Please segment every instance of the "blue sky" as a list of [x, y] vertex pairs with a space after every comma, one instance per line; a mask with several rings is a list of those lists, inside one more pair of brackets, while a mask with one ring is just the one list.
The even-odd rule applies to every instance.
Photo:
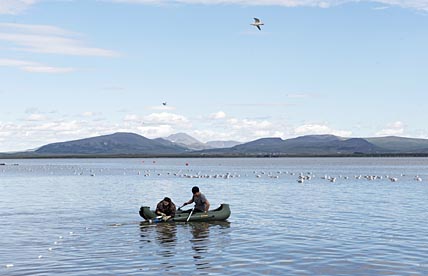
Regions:
[[[289, 138], [309, 134], [334, 134], [347, 137], [363, 137], [395, 135], [428, 139], [425, 110], [428, 110], [428, 0], [337, 1], [295, 0], [241, 0], [124, 1], [0, 0], [0, 152], [32, 149], [51, 142], [64, 141], [123, 131], [135, 132], [149, 138], [164, 137], [177, 132], [185, 132], [204, 142], [212, 140], [236, 140], [244, 142], [263, 137]], [[253, 17], [259, 17], [265, 24], [260, 32], [252, 26]]]

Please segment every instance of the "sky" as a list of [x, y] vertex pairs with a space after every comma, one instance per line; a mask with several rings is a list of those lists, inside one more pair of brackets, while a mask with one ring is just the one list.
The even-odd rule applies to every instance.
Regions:
[[[264, 137], [280, 137], [284, 139], [311, 134], [332, 134], [345, 137], [374, 137], [390, 135], [428, 139], [427, 119], [428, 98], [428, 0], [213, 0], [0, 0], [0, 152], [22, 151], [39, 147], [48, 143], [66, 141], [120, 132], [133, 132], [149, 138], [165, 137], [171, 134], [184, 132], [203, 142], [218, 140], [250, 141]], [[264, 22], [261, 31], [251, 25], [255, 16]]]

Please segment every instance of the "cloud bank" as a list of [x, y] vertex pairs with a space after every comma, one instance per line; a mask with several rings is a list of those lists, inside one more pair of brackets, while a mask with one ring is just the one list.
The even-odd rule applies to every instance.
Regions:
[[15, 14], [20, 13], [25, 10], [30, 6], [39, 1], [36, 0], [1, 0], [0, 3], [0, 14]]
[[[362, 2], [371, 3], [377, 3], [385, 5], [428, 11], [428, 0], [103, 0], [106, 2], [140, 4], [160, 5], [177, 4], [192, 4], [215, 5], [238, 5], [249, 6], [253, 5], [264, 6], [304, 7], [316, 7], [325, 8], [350, 3], [358, 3]], [[0, 0], [0, 14], [19, 14], [38, 2], [45, 1], [43, 0]]]
[[389, 124], [384, 128], [376, 133], [376, 136], [397, 136], [404, 135], [405, 131], [405, 125], [403, 122], [399, 121], [395, 121], [395, 122]]
[[[145, 114], [138, 114], [130, 113], [125, 115], [117, 121], [106, 118], [103, 114], [90, 110], [73, 115], [68, 115], [50, 111], [42, 111], [36, 108], [27, 108], [23, 114], [21, 121], [9, 122], [0, 120], [0, 152], [25, 150], [38, 147], [49, 143], [79, 139], [118, 132], [133, 132], [151, 139], [170, 135], [175, 133], [184, 132], [203, 142], [218, 140], [233, 140], [243, 142], [247, 142], [266, 137], [278, 137], [285, 139], [306, 135], [323, 134], [331, 134], [343, 137], [355, 137], [354, 132], [344, 129], [337, 129], [326, 123], [305, 123], [301, 125], [294, 125], [282, 119], [275, 118], [263, 119], [257, 119], [230, 117], [223, 111], [207, 114], [203, 118], [210, 118], [208, 122], [195, 118], [190, 118], [180, 114], [164, 112]], [[375, 132], [375, 136], [385, 136], [389, 135], [408, 136], [406, 124], [401, 121], [396, 121], [389, 124]], [[213, 114], [218, 115], [215, 119], [211, 117]], [[421, 135], [420, 139], [428, 137]], [[366, 138], [372, 135], [367, 133]]]
[[105, 49], [86, 46], [82, 40], [78, 38], [76, 34], [72, 32], [55, 26], [45, 25], [18, 24], [12, 23], [0, 23], [0, 40], [14, 45], [14, 50], [29, 52], [48, 54], [56, 54], [78, 56], [90, 56], [111, 57], [120, 56], [117, 52]]
[[405, 8], [409, 8], [428, 11], [428, 0], [357, 0], [110, 0], [110, 2], [122, 3], [145, 4], [194, 4], [215, 5], [222, 4], [245, 5], [273, 6], [296, 7], [315, 7], [326, 8], [343, 4], [364, 2], [369, 3], [376, 3], [394, 6], [399, 6]]
[[14, 67], [19, 69], [23, 71], [34, 73], [66, 73], [75, 71], [75, 69], [74, 68], [66, 67], [58, 67], [50, 66], [35, 62], [19, 60], [9, 59], [0, 59], [0, 66], [7, 67]]

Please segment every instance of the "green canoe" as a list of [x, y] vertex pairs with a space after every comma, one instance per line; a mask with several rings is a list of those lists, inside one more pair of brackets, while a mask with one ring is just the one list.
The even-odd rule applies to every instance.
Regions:
[[[206, 213], [200, 212], [194, 212], [189, 219], [189, 221], [196, 222], [219, 221], [223, 221], [230, 217], [231, 212], [230, 209], [229, 204], [221, 204], [221, 206], [215, 210], [211, 210]], [[148, 221], [156, 219], [157, 216], [154, 211], [150, 210], [150, 207], [142, 206], [140, 209], [139, 213], [141, 217]], [[185, 211], [177, 210], [175, 217], [167, 221], [180, 222], [186, 222], [190, 213], [190, 210]]]

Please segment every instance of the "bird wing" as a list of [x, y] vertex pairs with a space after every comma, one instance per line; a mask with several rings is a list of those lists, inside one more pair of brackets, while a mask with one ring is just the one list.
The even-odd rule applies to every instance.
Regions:
[[261, 28], [258, 24], [256, 27], [260, 30], [261, 30]]
[[255, 22], [256, 23], [260, 23], [260, 19], [256, 18], [254, 18]]

